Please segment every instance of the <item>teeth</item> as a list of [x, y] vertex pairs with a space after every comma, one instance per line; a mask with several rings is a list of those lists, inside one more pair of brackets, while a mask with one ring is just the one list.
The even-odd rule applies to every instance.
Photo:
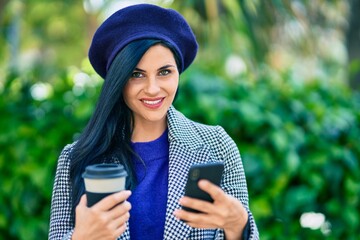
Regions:
[[154, 101], [143, 100], [144, 103], [146, 104], [153, 105], [157, 104], [161, 102], [161, 99]]

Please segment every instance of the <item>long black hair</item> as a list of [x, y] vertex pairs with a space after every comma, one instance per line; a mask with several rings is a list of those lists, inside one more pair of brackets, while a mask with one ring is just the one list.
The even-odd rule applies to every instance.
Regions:
[[151, 39], [144, 39], [131, 42], [119, 52], [113, 61], [106, 75], [95, 110], [86, 127], [78, 139], [70, 156], [71, 160], [70, 167], [70, 179], [72, 187], [72, 215], [74, 218], [75, 212], [75, 208], [85, 190], [83, 180], [81, 176], [87, 166], [92, 164], [108, 162], [113, 162], [115, 159], [123, 165], [128, 173], [127, 184], [127, 189], [133, 189], [136, 185], [136, 176], [132, 164], [132, 157], [135, 155], [131, 148], [131, 136], [133, 128], [132, 113], [124, 101], [123, 96], [123, 90], [126, 84], [144, 53], [153, 45], [160, 44], [170, 49], [173, 53], [178, 69], [181, 69], [179, 58], [177, 53], [170, 44], [161, 40]]

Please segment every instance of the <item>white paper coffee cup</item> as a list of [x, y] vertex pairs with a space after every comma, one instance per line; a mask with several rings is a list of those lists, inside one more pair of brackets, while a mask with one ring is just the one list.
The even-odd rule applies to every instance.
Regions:
[[84, 179], [87, 198], [87, 204], [89, 208], [105, 197], [111, 194], [124, 190], [125, 188], [127, 173], [122, 164], [94, 164], [86, 167], [85, 171], [82, 176]]

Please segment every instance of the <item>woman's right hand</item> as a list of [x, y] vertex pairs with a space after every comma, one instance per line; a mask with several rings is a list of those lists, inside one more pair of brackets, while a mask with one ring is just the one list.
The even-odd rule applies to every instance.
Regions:
[[131, 208], [131, 204], [127, 200], [131, 193], [130, 191], [122, 191], [108, 196], [97, 203], [90, 208], [87, 205], [86, 195], [84, 194], [76, 208], [75, 226], [72, 238], [74, 240], [80, 240], [84, 239], [88, 240], [95, 239], [109, 239], [113, 240], [118, 238], [126, 229], [126, 223], [130, 216], [129, 212]]

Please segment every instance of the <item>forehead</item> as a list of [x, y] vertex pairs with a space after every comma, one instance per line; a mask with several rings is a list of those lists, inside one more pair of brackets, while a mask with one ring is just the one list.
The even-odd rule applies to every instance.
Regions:
[[149, 48], [145, 53], [141, 59], [138, 64], [138, 67], [146, 65], [151, 66], [162, 66], [167, 64], [171, 64], [175, 65], [175, 59], [173, 54], [171, 50], [163, 45], [158, 44]]

